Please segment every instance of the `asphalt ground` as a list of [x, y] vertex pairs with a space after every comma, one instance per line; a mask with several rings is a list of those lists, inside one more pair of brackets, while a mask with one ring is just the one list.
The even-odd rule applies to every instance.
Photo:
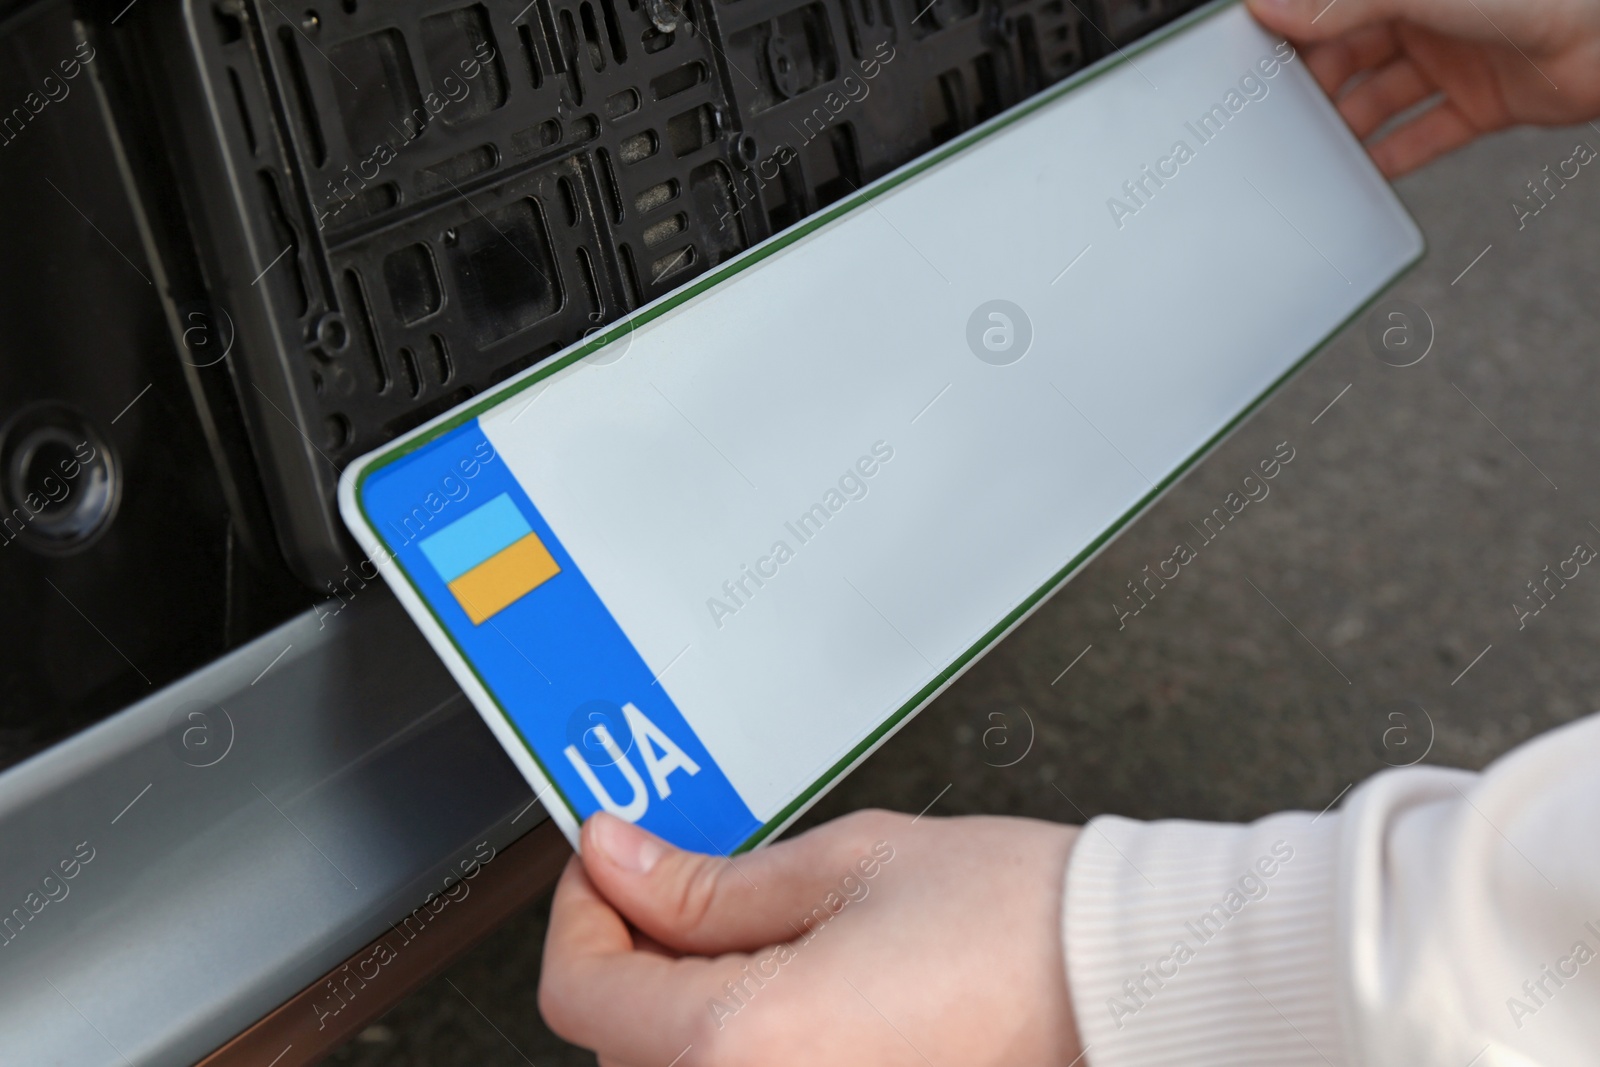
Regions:
[[[1372, 313], [1382, 317], [1411, 301], [1413, 335], [1391, 334], [1386, 364], [1368, 341], [1367, 321], [1355, 323], [1081, 574], [819, 804], [799, 828], [869, 805], [939, 814], [1006, 813], [1075, 823], [1106, 811], [1134, 817], [1244, 821], [1287, 807], [1320, 811], [1352, 784], [1387, 766], [1417, 762], [1477, 769], [1518, 743], [1600, 707], [1600, 567], [1567, 563], [1582, 542], [1600, 549], [1600, 425], [1594, 416], [1600, 393], [1600, 161], [1586, 166], [1535, 215], [1520, 219], [1511, 204], [1584, 141], [1600, 150], [1600, 128], [1500, 134], [1399, 183], [1400, 193], [1427, 235], [1431, 252]], [[594, 1064], [544, 1029], [534, 1004], [548, 899], [514, 920], [330, 1059], [333, 1064], [443, 1067]], [[1215, 539], [1201, 545], [1196, 526], [1285, 442], [1294, 451], [1263, 499], [1250, 503]], [[1126, 587], [1172, 555], [1180, 540], [1200, 547], [1196, 557], [1141, 607]], [[1538, 601], [1527, 585], [1577, 565], [1579, 574]]]

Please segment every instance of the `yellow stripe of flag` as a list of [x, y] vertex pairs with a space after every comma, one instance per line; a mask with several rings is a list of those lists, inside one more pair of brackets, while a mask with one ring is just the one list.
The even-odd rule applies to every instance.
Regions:
[[476, 626], [559, 573], [560, 568], [537, 535], [530, 533], [448, 583], [449, 588]]

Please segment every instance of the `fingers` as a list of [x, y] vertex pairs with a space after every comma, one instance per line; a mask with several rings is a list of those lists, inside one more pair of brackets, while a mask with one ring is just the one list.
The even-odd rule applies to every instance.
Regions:
[[1394, 60], [1400, 54], [1400, 42], [1391, 24], [1383, 24], [1359, 29], [1335, 39], [1311, 47], [1305, 51], [1305, 61], [1321, 86], [1330, 96], [1335, 95], [1356, 75], [1377, 68]]
[[852, 816], [768, 848], [732, 858], [680, 851], [633, 825], [602, 813], [590, 818], [583, 828], [580, 847], [585, 870], [605, 899], [649, 937], [670, 949], [702, 955], [747, 951], [791, 940], [803, 933], [807, 922], [826, 921], [825, 901], [846, 876], [862, 877], [862, 863], [872, 865], [872, 821], [898, 818], [884, 815]]
[[1248, 0], [1248, 6], [1252, 14], [1266, 27], [1292, 40], [1305, 42], [1331, 40], [1355, 28], [1389, 21], [1398, 14], [1392, 9], [1404, 5], [1405, 0]]
[[662, 944], [638, 929], [632, 930], [634, 949], [637, 951], [653, 953], [666, 958], [675, 959], [684, 954]]
[[1354, 88], [1338, 102], [1338, 108], [1358, 139], [1365, 140], [1389, 120], [1430, 97], [1436, 90], [1414, 63], [1406, 58], [1389, 64], [1372, 77]]
[[1548, 21], [1548, 14], [1540, 5], [1521, 0], [1475, 0], [1471, 4], [1455, 0], [1248, 0], [1248, 8], [1264, 26], [1293, 40], [1303, 42], [1333, 40], [1355, 29], [1399, 20], [1445, 34], [1481, 41], [1498, 41], [1502, 32], [1521, 44], [1529, 44], [1541, 30], [1540, 21]]
[[669, 959], [654, 953], [635, 951], [626, 922], [597, 894], [576, 857], [568, 865], [556, 888], [542, 965], [539, 993], [539, 1009], [552, 1030], [571, 1042], [604, 1052], [606, 1063], [666, 1064], [691, 1044], [714, 988], [712, 979], [716, 963], [698, 959]]
[[1393, 179], [1417, 169], [1436, 158], [1463, 146], [1478, 137], [1481, 132], [1453, 104], [1445, 103], [1431, 109], [1418, 118], [1406, 124], [1368, 148], [1369, 152], [1383, 173]]
[[600, 897], [587, 877], [581, 860], [575, 855], [568, 862], [557, 884], [552, 904], [550, 927], [546, 942], [545, 957], [548, 962], [553, 951], [559, 955], [617, 953], [633, 951], [633, 940], [626, 922]]

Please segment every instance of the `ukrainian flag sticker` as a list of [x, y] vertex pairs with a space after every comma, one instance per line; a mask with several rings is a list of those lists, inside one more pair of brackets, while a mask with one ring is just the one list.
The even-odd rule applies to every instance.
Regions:
[[649, 665], [476, 418], [363, 473], [356, 482], [362, 527], [376, 538], [372, 559], [386, 553], [396, 566], [385, 577], [411, 588], [430, 612], [408, 605], [484, 717], [571, 838], [587, 815], [604, 809], [685, 847], [728, 853], [750, 842], [763, 825], [707, 749], [658, 672]]
[[559, 566], [509, 495], [504, 492], [418, 543], [420, 548], [474, 625], [479, 625], [561, 572]]

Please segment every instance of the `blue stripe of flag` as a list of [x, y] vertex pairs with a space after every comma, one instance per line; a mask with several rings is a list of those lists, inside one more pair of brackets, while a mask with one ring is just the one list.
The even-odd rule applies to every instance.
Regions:
[[443, 529], [419, 542], [419, 547], [445, 582], [449, 583], [531, 533], [531, 527], [509, 495], [502, 493]]

